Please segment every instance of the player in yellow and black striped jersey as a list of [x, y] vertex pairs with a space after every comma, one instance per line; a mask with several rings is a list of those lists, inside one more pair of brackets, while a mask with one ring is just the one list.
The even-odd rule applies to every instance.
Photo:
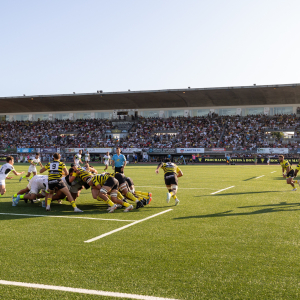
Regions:
[[[127, 212], [133, 209], [133, 206], [119, 199], [118, 200], [118, 195], [119, 183], [117, 179], [112, 176], [108, 173], [106, 173], [102, 174], [96, 175], [91, 178], [88, 179], [87, 182], [92, 188], [92, 194], [94, 199], [101, 200], [108, 204], [110, 208], [108, 212], [111, 213], [118, 207], [117, 204], [121, 205], [126, 207], [124, 211], [125, 212]], [[109, 192], [110, 194], [111, 200], [109, 199], [108, 194]]]
[[68, 171], [64, 163], [60, 162], [60, 154], [56, 152], [53, 156], [53, 161], [45, 165], [40, 171], [41, 174], [47, 170], [48, 170], [48, 183], [49, 189], [46, 196], [45, 200], [47, 204], [46, 209], [47, 211], [51, 211], [50, 206], [54, 192], [56, 189], [61, 191], [67, 196], [68, 200], [71, 204], [74, 209], [74, 212], [83, 212], [79, 209], [78, 209], [72, 196], [69, 190], [61, 179], [63, 175], [67, 176], [68, 175]]
[[160, 163], [155, 171], [158, 175], [160, 167], [164, 172], [164, 177], [166, 186], [168, 190], [166, 202], [167, 201], [168, 204], [172, 196], [175, 200], [175, 205], [178, 205], [180, 201], [179, 200], [176, 195], [177, 194], [178, 184], [178, 178], [184, 175], [183, 174], [183, 173], [177, 165], [171, 162], [171, 160], [167, 158], [164, 163]]
[[288, 160], [284, 159], [284, 157], [283, 155], [279, 155], [279, 162], [282, 168], [282, 173], [284, 178], [286, 178], [287, 185], [288, 184], [289, 184], [293, 187], [293, 191], [294, 191], [298, 190], [296, 189], [294, 183], [298, 183], [298, 181], [294, 179], [295, 174], [294, 176], [295, 171], [292, 168]]

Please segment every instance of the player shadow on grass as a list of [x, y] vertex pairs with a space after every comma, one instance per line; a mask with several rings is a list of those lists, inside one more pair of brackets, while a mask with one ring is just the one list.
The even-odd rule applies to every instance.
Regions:
[[[233, 210], [226, 211], [213, 214], [203, 215], [192, 216], [173, 218], [176, 219], [182, 219], [199, 218], [203, 218], [222, 217], [246, 216], [253, 215], [271, 213], [280, 212], [284, 212], [300, 211], [300, 207], [299, 209], [287, 209], [283, 207], [282, 206], [290, 206], [287, 208], [293, 207], [300, 206], [300, 203], [291, 203], [291, 204], [284, 202], [283, 202], [279, 204], [262, 205], [262, 207], [265, 206], [274, 206], [276, 207], [271, 207], [254, 211], [249, 212], [233, 213], [232, 214]], [[240, 208], [244, 208], [259, 207], [261, 206], [248, 206], [244, 207], [237, 207]], [[281, 209], [277, 207], [277, 206], [281, 206]]]
[[[95, 215], [102, 216], [107, 214], [107, 209], [109, 207], [105, 204], [94, 202], [96, 203], [87, 203], [83, 204], [77, 203], [78, 208], [82, 209], [84, 213], [74, 213], [72, 207], [69, 203], [64, 201], [63, 204], [53, 203], [51, 205], [51, 212], [46, 212], [45, 208], [43, 208], [41, 202], [34, 203], [32, 204], [29, 200], [26, 204], [22, 199], [16, 207], [12, 207], [11, 197], [3, 197], [0, 199], [7, 198], [11, 201], [0, 202], [0, 220], [5, 218], [6, 219], [23, 218], [21, 214], [33, 215], [46, 215], [72, 216], [82, 217], [91, 215]], [[114, 214], [123, 213], [124, 208], [115, 210]], [[134, 209], [129, 213], [138, 212], [141, 209]], [[21, 215], [12, 215], [14, 214], [19, 214]], [[27, 218], [29, 216], [23, 216]]]

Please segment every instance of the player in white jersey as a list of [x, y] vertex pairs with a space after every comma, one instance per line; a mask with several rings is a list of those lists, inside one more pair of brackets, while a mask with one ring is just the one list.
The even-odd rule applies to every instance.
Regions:
[[84, 159], [85, 157], [85, 163], [89, 163], [90, 161], [90, 155], [88, 151], [85, 153]]
[[[48, 189], [48, 176], [46, 175], [35, 175], [29, 182], [26, 188], [22, 190], [20, 190], [17, 194], [13, 195], [12, 206], [16, 206], [18, 204], [19, 200], [23, 200], [27, 203], [29, 199], [33, 204], [33, 200], [36, 200], [38, 195], [39, 197], [40, 198], [45, 197], [45, 192], [41, 192], [42, 191], [47, 191]], [[41, 193], [39, 194], [40, 191]]]
[[6, 191], [5, 183], [5, 179], [12, 179], [12, 177], [8, 177], [8, 176], [11, 171], [16, 175], [18, 176], [24, 173], [25, 172], [21, 172], [19, 173], [14, 169], [13, 165], [14, 163], [14, 159], [12, 156], [8, 156], [7, 158], [6, 156], [6, 162], [0, 169], [0, 197], [4, 195]]
[[[39, 164], [42, 169], [43, 165], [41, 163], [40, 156], [39, 158], [39, 153], [36, 153], [35, 157], [32, 157], [28, 159], [28, 160], [30, 164], [27, 174], [21, 177], [20, 177], [19, 181], [20, 183], [23, 178], [27, 178], [31, 179], [33, 176], [37, 175], [37, 171], [36, 166]], [[33, 173], [32, 177], [31, 174], [31, 173]]]
[[105, 167], [104, 171], [108, 169], [108, 167], [111, 162], [111, 155], [110, 157], [109, 153], [108, 151], [104, 157], [103, 158], [103, 162], [104, 160]]
[[83, 163], [81, 159], [82, 155], [82, 150], [79, 150], [79, 153], [75, 154], [73, 158], [74, 160], [74, 165], [75, 163], [78, 167], [80, 162], [82, 165]]

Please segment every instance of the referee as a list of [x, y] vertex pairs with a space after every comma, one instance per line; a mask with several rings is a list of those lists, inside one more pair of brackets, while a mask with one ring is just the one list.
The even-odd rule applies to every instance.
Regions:
[[124, 155], [120, 153], [122, 152], [121, 151], [120, 147], [117, 147], [116, 150], [116, 154], [114, 154], [111, 161], [112, 165], [112, 168], [116, 171], [114, 172], [124, 173], [124, 169], [126, 165], [126, 159]]

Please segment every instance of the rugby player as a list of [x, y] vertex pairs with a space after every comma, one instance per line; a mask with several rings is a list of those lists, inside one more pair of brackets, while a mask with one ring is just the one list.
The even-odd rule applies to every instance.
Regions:
[[81, 161], [82, 154], [82, 150], [79, 150], [79, 153], [75, 154], [73, 158], [74, 162], [74, 164], [78, 165], [79, 167], [79, 163], [83, 164], [82, 159]]
[[86, 164], [90, 162], [90, 155], [88, 151], [87, 151], [84, 156], [85, 162]]
[[286, 160], [285, 160], [283, 155], [279, 155], [279, 162], [282, 168], [282, 174], [285, 179], [286, 177], [286, 183], [291, 185], [293, 188], [292, 192], [293, 191], [296, 191], [297, 189], [294, 184], [295, 183], [293, 179], [294, 177], [294, 171], [291, 167], [289, 162]]
[[[37, 175], [37, 171], [36, 166], [38, 163], [42, 169], [43, 165], [41, 163], [39, 155], [41, 154], [37, 153], [36, 153], [35, 157], [30, 158], [29, 160], [30, 166], [29, 165], [28, 173], [25, 175], [20, 177], [19, 181], [20, 183], [22, 179], [27, 177], [28, 178], [30, 179], [34, 176]], [[30, 178], [32, 172], [33, 174], [33, 176], [31, 177]]]
[[164, 172], [164, 176], [165, 182], [167, 189], [168, 189], [166, 202], [169, 203], [171, 197], [175, 198], [175, 205], [178, 205], [180, 201], [179, 200], [176, 195], [177, 194], [178, 186], [178, 178], [184, 175], [183, 174], [183, 173], [176, 164], [172, 163], [170, 159], [168, 158], [167, 158], [164, 163], [160, 163], [155, 171], [157, 175], [158, 173], [159, 175], [159, 169], [162, 168]]
[[[78, 197], [79, 197], [81, 190], [82, 190], [85, 183], [80, 177], [74, 176], [72, 175], [75, 175], [75, 171], [74, 168], [71, 167], [69, 170], [69, 174], [67, 176], [63, 177], [62, 176], [62, 180], [70, 192], [75, 202]], [[57, 191], [57, 193], [53, 196], [52, 200], [62, 200], [67, 198], [62, 191]], [[71, 180], [72, 178], [72, 182]]]
[[108, 166], [111, 162], [111, 155], [110, 157], [109, 152], [107, 152], [105, 156], [103, 158], [105, 166], [105, 167], [104, 171], [108, 169]]
[[6, 190], [5, 179], [12, 179], [12, 177], [8, 177], [8, 176], [11, 171], [17, 176], [21, 176], [19, 175], [24, 174], [24, 172], [20, 172], [20, 173], [15, 170], [13, 166], [14, 162], [14, 158], [11, 156], [7, 156], [6, 158], [6, 162], [0, 169], [0, 198], [5, 194]]
[[[117, 179], [113, 177], [108, 173], [97, 175], [96, 175], [91, 178], [88, 179], [88, 183], [92, 188], [92, 192], [93, 198], [98, 200], [101, 201], [101, 200], [108, 204], [110, 207], [108, 210], [109, 213], [113, 213], [118, 206], [117, 204], [126, 207], [124, 211], [124, 212], [128, 212], [132, 210], [133, 206], [119, 199], [118, 200], [118, 195], [119, 183]], [[109, 192], [110, 194], [111, 200], [109, 199], [108, 194]]]
[[121, 173], [112, 173], [111, 176], [115, 177], [118, 181], [119, 185], [119, 189], [122, 195], [134, 202], [136, 203], [136, 209], [143, 207], [145, 207], [144, 206], [143, 202], [138, 199], [128, 190], [128, 186], [125, 177], [125, 175]]
[[28, 200], [30, 200], [32, 204], [34, 202], [32, 201], [37, 199], [37, 197], [42, 198], [46, 196], [45, 192], [39, 192], [42, 191], [47, 191], [48, 189], [48, 176], [46, 175], [35, 175], [29, 182], [26, 188], [22, 190], [21, 190], [16, 194], [13, 197], [12, 202], [12, 206], [16, 206], [19, 202], [19, 200], [24, 200], [27, 204]]
[[115, 172], [124, 173], [124, 169], [126, 165], [126, 159], [124, 155], [120, 153], [122, 152], [121, 151], [120, 147], [117, 147], [116, 150], [116, 154], [114, 154], [111, 161], [112, 165], [112, 169], [113, 168]]
[[66, 195], [68, 200], [71, 204], [74, 209], [74, 212], [82, 212], [76, 205], [74, 200], [70, 192], [61, 178], [62, 178], [63, 172], [66, 177], [68, 175], [68, 171], [65, 165], [65, 164], [60, 161], [60, 154], [56, 152], [53, 156], [53, 161], [46, 164], [40, 171], [41, 174], [47, 170], [48, 170], [48, 187], [49, 187], [47, 196], [46, 197], [46, 211], [51, 211], [50, 206], [54, 192], [56, 189], [61, 191]]
[[139, 191], [135, 191], [134, 183], [132, 179], [129, 177], [125, 177], [125, 180], [127, 184], [128, 188], [129, 191], [137, 198], [142, 202], [144, 206], [149, 204], [152, 200], [152, 193], [148, 193]]

